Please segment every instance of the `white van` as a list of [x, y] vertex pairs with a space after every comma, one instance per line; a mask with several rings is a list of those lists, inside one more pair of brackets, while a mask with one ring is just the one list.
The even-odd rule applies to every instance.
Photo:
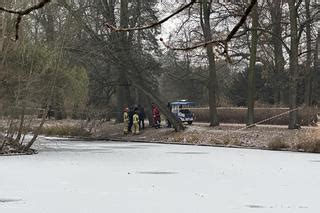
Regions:
[[194, 115], [193, 114], [189, 109], [191, 107], [195, 105], [195, 103], [193, 102], [188, 101], [184, 100], [180, 100], [180, 101], [169, 102], [168, 105], [169, 107], [170, 105], [171, 112], [175, 115], [183, 122], [185, 122], [191, 125], [194, 119]]

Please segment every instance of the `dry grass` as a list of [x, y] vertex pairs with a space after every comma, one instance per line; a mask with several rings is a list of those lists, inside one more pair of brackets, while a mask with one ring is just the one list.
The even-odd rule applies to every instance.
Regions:
[[209, 142], [210, 144], [221, 145], [228, 145], [229, 143], [230, 142], [228, 137], [227, 137], [223, 140], [220, 139], [216, 137], [212, 137], [211, 135]]
[[[221, 123], [242, 123], [242, 124], [246, 123], [247, 112], [247, 108], [233, 107], [224, 107], [222, 108], [218, 108], [218, 113], [219, 119]], [[255, 122], [261, 121], [279, 114], [287, 112], [290, 109], [286, 108], [255, 108]], [[300, 125], [309, 125], [312, 119], [316, 119], [317, 109], [315, 108], [304, 108], [298, 111], [298, 120]], [[209, 122], [210, 117], [209, 116], [209, 110], [205, 108], [202, 109], [199, 108], [190, 110], [195, 114], [195, 120], [199, 122]], [[271, 120], [270, 120], [263, 124], [282, 125], [288, 125], [288, 114]]]
[[279, 150], [288, 149], [290, 147], [289, 144], [286, 143], [284, 139], [284, 138], [281, 137], [277, 137], [273, 139], [268, 143], [268, 148], [272, 150]]
[[92, 134], [87, 130], [78, 126], [64, 125], [57, 125], [55, 126], [51, 126], [45, 127], [41, 130], [41, 134], [43, 134], [47, 136], [80, 136], [84, 137], [89, 136]]
[[317, 130], [317, 132], [307, 133], [300, 137], [298, 143], [297, 143], [295, 148], [298, 150], [308, 152], [316, 153], [320, 153], [320, 134]]
[[320, 153], [320, 139], [314, 139], [316, 140], [309, 141], [299, 142], [296, 146], [297, 150], [308, 152], [316, 153]]
[[211, 137], [210, 139], [210, 143], [213, 144], [219, 145], [232, 146], [240, 146], [242, 145], [241, 141], [237, 138], [228, 136], [225, 136], [221, 139], [220, 139], [216, 137]]
[[194, 144], [200, 143], [203, 140], [200, 134], [196, 132], [192, 132], [187, 134], [185, 134], [178, 132], [180, 133], [175, 133], [173, 136], [173, 140], [174, 142], [178, 142]]
[[231, 146], [242, 146], [242, 143], [239, 138], [227, 136], [219, 137], [213, 134], [212, 135], [202, 134], [204, 133], [193, 131], [195, 132], [183, 133], [174, 133], [173, 138], [172, 136], [171, 141], [184, 143], [193, 144], [210, 144], [214, 145]]
[[237, 138], [233, 138], [229, 139], [229, 140], [228, 144], [232, 146], [240, 146], [238, 147], [242, 146], [242, 142]]

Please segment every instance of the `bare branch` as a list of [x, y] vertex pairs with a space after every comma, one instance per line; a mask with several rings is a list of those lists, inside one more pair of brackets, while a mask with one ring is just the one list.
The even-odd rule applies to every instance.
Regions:
[[3, 8], [5, 7], [0, 7], [0, 11], [3, 11], [9, 13], [15, 14], [19, 14], [19, 11], [17, 11], [9, 9]]
[[235, 35], [238, 31], [240, 27], [244, 24], [252, 9], [257, 2], [257, 0], [252, 0], [250, 4], [243, 15], [239, 21], [225, 39], [215, 40], [211, 40], [207, 42], [200, 43], [190, 47], [184, 48], [175, 48], [170, 46], [164, 42], [162, 38], [160, 38], [160, 41], [168, 48], [172, 50], [183, 51], [188, 51], [196, 49], [201, 47], [205, 47], [208, 45], [224, 45], [224, 50], [223, 54], [228, 58], [228, 43]]
[[51, 2], [51, 0], [43, 0], [39, 2], [39, 3], [28, 8], [23, 10], [17, 10], [7, 9], [3, 7], [0, 7], [0, 11], [7, 12], [7, 13], [16, 14], [18, 15], [16, 20], [15, 27], [16, 30], [15, 37], [16, 42], [19, 38], [19, 27], [23, 16], [30, 14], [32, 11], [37, 10], [42, 8], [47, 4]]
[[157, 26], [162, 24], [167, 21], [174, 16], [178, 14], [186, 9], [190, 7], [195, 3], [196, 3], [196, 0], [191, 0], [191, 2], [190, 3], [185, 5], [177, 10], [173, 13], [157, 22], [153, 23], [149, 25], [140, 27], [132, 28], [117, 28], [117, 27], [110, 24], [111, 23], [106, 23], [106, 26], [112, 30], [117, 32], [132, 31], [136, 31], [148, 29], [153, 28]]
[[257, 0], [252, 0], [250, 4], [246, 10], [244, 14], [238, 23], [232, 30], [229, 34], [225, 41], [225, 42], [229, 42], [237, 32], [239, 29], [245, 22], [250, 13], [257, 2]]
[[173, 47], [168, 44], [164, 42], [163, 38], [160, 38], [160, 40], [163, 44], [165, 46], [169, 49], [177, 51], [189, 51], [202, 47], [206, 47], [208, 45], [214, 45], [221, 44], [225, 44], [225, 40], [224, 39], [216, 40], [212, 40], [208, 42], [203, 42], [190, 47], [183, 48], [179, 48]]

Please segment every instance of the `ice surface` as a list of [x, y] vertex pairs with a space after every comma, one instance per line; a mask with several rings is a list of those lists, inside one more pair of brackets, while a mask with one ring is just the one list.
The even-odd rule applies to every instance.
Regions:
[[68, 141], [55, 138], [41, 138], [36, 146], [40, 149], [39, 155], [27, 156], [0, 157], [0, 213], [103, 213], [109, 212], [114, 213], [122, 212], [139, 213], [210, 213], [214, 212], [227, 213], [273, 212], [277, 213], [294, 212], [320, 212], [319, 196], [320, 184], [320, 155], [312, 154], [217, 148], [190, 146], [134, 143], [90, 142]]

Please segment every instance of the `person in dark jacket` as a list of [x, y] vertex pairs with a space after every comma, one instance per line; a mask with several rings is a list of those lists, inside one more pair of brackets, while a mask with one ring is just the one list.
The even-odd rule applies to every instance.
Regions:
[[51, 117], [53, 117], [54, 113], [54, 112], [51, 105], [49, 105], [47, 113], [47, 116], [46, 116], [50, 121]]
[[[172, 111], [172, 107], [170, 101], [169, 103], [168, 101], [167, 106], [170, 111], [171, 113]], [[171, 128], [172, 125], [170, 121], [169, 120], [168, 118], [167, 120], [167, 127], [170, 128]]]
[[145, 128], [145, 124], [144, 122], [145, 116], [145, 112], [143, 107], [139, 105], [138, 104], [139, 119], [139, 128], [140, 130]]
[[131, 106], [128, 113], [129, 119], [128, 132], [132, 132], [131, 131], [133, 125], [133, 122], [134, 108], [132, 107]]

